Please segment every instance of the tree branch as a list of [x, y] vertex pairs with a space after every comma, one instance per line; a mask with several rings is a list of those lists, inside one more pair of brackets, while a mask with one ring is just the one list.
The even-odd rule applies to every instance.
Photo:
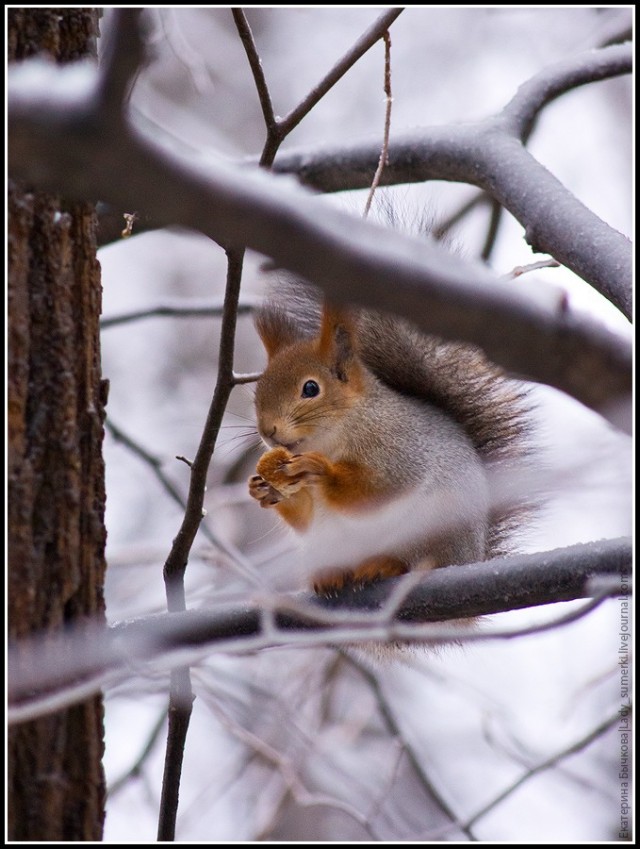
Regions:
[[[324, 207], [318, 217], [318, 201], [273, 177], [208, 161], [200, 164], [158, 147], [154, 141], [123, 130], [105, 149], [101, 137], [86, 136], [86, 110], [66, 107], [44, 95], [20, 94], [20, 84], [12, 90], [10, 114], [10, 167], [22, 177], [40, 180], [44, 188], [63, 187], [68, 196], [103, 196], [129, 209], [143, 196], [146, 207], [164, 223], [179, 223], [208, 234], [222, 244], [242, 242], [323, 287], [336, 301], [348, 298], [375, 308], [388, 309], [412, 319], [429, 333], [479, 344], [493, 361], [516, 374], [557, 387], [608, 416], [607, 408], [631, 390], [631, 346], [601, 327], [531, 300], [531, 296], [498, 283], [486, 269], [462, 261], [435, 245], [428, 245]], [[582, 231], [584, 242], [589, 226], [579, 227], [579, 217], [566, 228], [561, 203], [551, 216], [545, 196], [546, 234], [549, 220], [563, 233]], [[446, 160], [456, 159], [452, 138], [448, 138]], [[502, 137], [498, 136], [492, 155], [500, 159]], [[616, 275], [627, 260], [627, 245], [624, 241], [624, 258], [616, 265]], [[532, 193], [544, 192], [543, 180], [532, 188]], [[543, 168], [557, 190], [569, 195]], [[615, 251], [600, 251], [610, 261]], [[594, 215], [583, 209], [590, 223]], [[557, 249], [548, 251], [561, 260]], [[119, 163], [127, 162], [126, 175]]]
[[251, 29], [243, 10], [239, 8], [233, 8], [232, 13], [240, 39], [245, 50], [253, 76], [268, 135], [277, 134], [277, 123], [268, 87]]
[[[60, 708], [60, 699], [69, 704], [119, 677], [128, 677], [131, 665], [161, 660], [168, 665], [199, 659], [214, 650], [247, 652], [278, 645], [317, 645], [374, 642], [398, 642], [455, 643], [492, 639], [504, 639], [548, 629], [577, 619], [604, 598], [629, 596], [632, 554], [629, 539], [616, 539], [577, 545], [538, 554], [513, 556], [487, 562], [437, 569], [423, 576], [414, 572], [402, 579], [391, 579], [356, 590], [348, 589], [329, 599], [311, 595], [264, 597], [258, 604], [243, 604], [151, 616], [114, 626], [107, 634], [103, 629], [61, 636], [56, 641], [23, 643], [19, 653], [9, 653], [9, 696], [15, 721], [23, 721], [41, 713]], [[460, 628], [447, 621], [487, 615], [527, 607], [588, 597], [595, 593], [594, 602], [543, 624], [516, 629]], [[594, 588], [593, 578], [604, 575], [617, 579]]]
[[[100, 323], [102, 330], [119, 325], [148, 318], [157, 317], [187, 318], [192, 317], [221, 317], [223, 313], [223, 302], [213, 303], [209, 301], [194, 301], [178, 300], [174, 303], [166, 303], [143, 309], [135, 310], [117, 315], [102, 317]], [[243, 302], [238, 304], [238, 315], [251, 314], [260, 302], [260, 299], [245, 296]]]
[[[536, 251], [550, 254], [612, 301], [627, 318], [631, 319], [631, 250], [629, 240], [603, 222], [580, 202], [515, 139], [504, 133], [499, 125], [482, 122], [451, 127], [436, 127], [396, 134], [389, 150], [389, 160], [381, 179], [381, 186], [432, 180], [466, 182], [480, 187], [506, 208], [525, 228], [527, 240]], [[367, 187], [371, 171], [375, 169], [380, 147], [372, 140], [316, 150], [308, 148], [289, 151], [275, 159], [273, 173], [296, 174], [307, 186], [327, 192]]]
[[632, 72], [632, 45], [628, 43], [589, 51], [561, 61], [545, 69], [520, 86], [516, 94], [500, 113], [503, 120], [507, 123], [509, 132], [525, 143], [531, 134], [536, 119], [543, 108], [560, 96], [583, 85], [627, 74]]
[[[549, 253], [593, 286], [613, 303], [630, 319], [632, 282], [631, 251], [629, 241], [595, 216], [522, 147], [541, 109], [555, 98], [579, 85], [628, 73], [632, 68], [632, 48], [626, 44], [590, 51], [552, 66], [525, 83], [504, 110], [495, 117], [465, 125], [424, 128], [396, 135], [389, 151], [389, 161], [381, 180], [381, 186], [435, 180], [471, 183], [483, 189], [513, 214], [525, 228], [528, 241], [535, 251]], [[291, 150], [277, 157], [273, 167], [274, 173], [296, 174], [304, 185], [326, 192], [367, 188], [378, 157], [378, 145], [373, 139], [347, 145]]]
[[[453, 827], [459, 825], [459, 819], [439, 791], [435, 783], [429, 776], [414, 749], [407, 741], [402, 733], [399, 722], [396, 718], [392, 705], [387, 698], [382, 685], [377, 675], [366, 665], [348, 654], [344, 653], [344, 659], [366, 682], [374, 694], [379, 711], [385, 725], [390, 734], [401, 741], [401, 745], [426, 795], [432, 799], [452, 823]], [[469, 826], [463, 824], [458, 828], [471, 842], [478, 840]]]
[[112, 13], [109, 28], [106, 33], [105, 44], [101, 64], [101, 71], [97, 93], [98, 107], [116, 123], [124, 119], [124, 108], [132, 82], [142, 63], [144, 53], [142, 40], [139, 35], [139, 22], [142, 8], [115, 8]]
[[363, 218], [367, 218], [377, 188], [379, 184], [382, 173], [388, 159], [388, 152], [391, 121], [391, 112], [393, 100], [391, 85], [391, 40], [388, 30], [383, 35], [385, 50], [384, 75], [385, 109], [385, 115], [382, 145], [379, 160], [366, 201]]
[[395, 8], [384, 12], [332, 69], [328, 73], [297, 107], [280, 122], [280, 131], [283, 137], [291, 132], [319, 101], [370, 48], [380, 39], [402, 12], [404, 8]]
[[557, 752], [528, 770], [518, 779], [463, 823], [462, 827], [470, 828], [482, 818], [534, 776], [555, 766], [560, 762], [571, 755], [581, 751], [605, 734], [620, 721], [619, 712], [616, 714], [604, 720], [579, 740]]

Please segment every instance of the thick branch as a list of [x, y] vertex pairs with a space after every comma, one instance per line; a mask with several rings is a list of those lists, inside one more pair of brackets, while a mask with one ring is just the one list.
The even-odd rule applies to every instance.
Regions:
[[[336, 299], [348, 297], [377, 308], [386, 308], [411, 318], [428, 332], [479, 344], [493, 360], [514, 373], [558, 387], [599, 411], [629, 391], [631, 384], [631, 356], [629, 346], [603, 329], [531, 301], [529, 296], [500, 284], [485, 269], [462, 262], [445, 251], [358, 220], [333, 209], [323, 208], [319, 217], [318, 201], [272, 177], [211, 162], [198, 164], [162, 150], [152, 142], [124, 132], [105, 142], [87, 135], [84, 108], [74, 122], [73, 108], [65, 110], [68, 120], [60, 127], [60, 104], [14, 97], [11, 124], [10, 167], [25, 178], [35, 178], [48, 186], [63, 186], [68, 196], [98, 195], [132, 209], [142, 197], [148, 210], [165, 223], [178, 223], [200, 230], [224, 244], [239, 242], [275, 259], [277, 263], [317, 282]], [[446, 146], [449, 163], [456, 149]]]
[[[395, 136], [389, 151], [389, 160], [381, 181], [385, 185], [433, 180], [464, 182], [479, 186], [510, 211], [525, 228], [528, 240], [534, 250], [550, 254], [596, 288], [630, 319], [632, 282], [631, 249], [627, 239], [604, 223], [581, 203], [523, 148], [540, 110], [558, 96], [580, 85], [630, 72], [632, 67], [631, 45], [617, 45], [578, 55], [546, 69], [521, 86], [516, 95], [497, 117], [466, 125], [424, 128]], [[379, 144], [372, 139], [345, 146], [299, 149], [281, 154], [274, 163], [273, 172], [296, 174], [305, 185], [326, 192], [368, 188], [370, 174], [377, 165]]]
[[132, 81], [141, 64], [143, 57], [143, 45], [138, 33], [140, 8], [119, 8], [113, 10], [108, 31], [106, 35], [106, 45], [102, 55], [100, 83], [98, 89], [98, 99], [103, 109], [110, 114], [113, 120], [117, 121], [123, 119], [124, 109]]
[[[381, 186], [435, 180], [470, 183], [483, 189], [506, 208], [525, 228], [528, 240], [535, 250], [550, 254], [604, 294], [630, 319], [631, 313], [632, 268], [630, 241], [603, 222], [577, 199], [513, 137], [496, 121], [456, 126], [427, 128], [396, 135], [389, 149], [388, 163], [381, 178]], [[327, 192], [368, 187], [372, 170], [376, 168], [379, 156], [379, 142], [372, 140], [333, 147], [293, 150], [276, 157], [273, 173], [296, 174], [305, 185]]]
[[[247, 604], [153, 616], [114, 626], [107, 636], [103, 630], [74, 639], [61, 637], [59, 642], [21, 646], [20, 654], [10, 658], [10, 700], [16, 707], [37, 692], [58, 692], [70, 688], [70, 693], [85, 696], [115, 677], [128, 675], [129, 664], [164, 658], [167, 664], [174, 665], [181, 652], [195, 653], [191, 660], [211, 652], [216, 647], [226, 652], [256, 650], [275, 645], [310, 645], [389, 640], [452, 642], [516, 636], [517, 632], [489, 631], [486, 627], [462, 634], [448, 623], [443, 626], [418, 623], [437, 623], [497, 613], [526, 607], [588, 597], [596, 592], [590, 580], [597, 576], [611, 576], [597, 596], [626, 597], [630, 591], [632, 553], [629, 539], [616, 539], [577, 545], [538, 554], [514, 556], [488, 562], [437, 569], [412, 584], [415, 574], [406, 579], [392, 579], [357, 590], [346, 590], [329, 600], [307, 595], [266, 600], [260, 604]], [[60, 706], [42, 696], [47, 706]]]

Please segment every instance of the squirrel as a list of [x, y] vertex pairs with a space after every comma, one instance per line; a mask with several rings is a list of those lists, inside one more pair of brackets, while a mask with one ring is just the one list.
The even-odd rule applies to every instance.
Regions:
[[411, 571], [486, 560], [510, 550], [507, 543], [528, 508], [522, 496], [504, 495], [504, 483], [513, 477], [510, 464], [529, 455], [530, 405], [526, 388], [507, 377], [473, 345], [443, 340], [426, 334], [406, 320], [373, 310], [340, 307], [323, 301], [318, 290], [306, 282], [287, 278], [257, 312], [256, 326], [269, 360], [256, 386], [255, 403], [259, 436], [267, 447], [249, 481], [249, 493], [263, 508], [273, 508], [300, 538], [303, 562], [317, 594], [326, 595]]

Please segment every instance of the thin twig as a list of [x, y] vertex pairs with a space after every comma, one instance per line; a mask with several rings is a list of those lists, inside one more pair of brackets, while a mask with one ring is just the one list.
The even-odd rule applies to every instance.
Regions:
[[[374, 672], [351, 655], [345, 652], [341, 652], [342, 656], [365, 680], [373, 692], [382, 718], [389, 732], [401, 741], [401, 745], [428, 797], [432, 798], [433, 800], [454, 825], [458, 825], [459, 821], [424, 769], [412, 746], [407, 742], [396, 719], [390, 704], [385, 695], [380, 682]], [[463, 824], [458, 826], [471, 842], [477, 840], [470, 827]]]
[[[141, 460], [149, 466], [158, 480], [169, 495], [184, 512], [187, 507], [187, 501], [163, 470], [163, 460], [150, 452], [140, 443], [124, 431], [112, 421], [110, 416], [105, 421], [105, 427], [115, 439], [124, 445]], [[213, 546], [227, 556], [235, 566], [256, 585], [262, 585], [257, 573], [238, 549], [228, 543], [223, 542], [210, 528], [204, 521], [201, 525], [201, 532]], [[176, 458], [187, 463], [191, 467], [193, 463], [180, 456]]]
[[371, 837], [375, 839], [365, 815], [348, 803], [337, 798], [309, 791], [304, 785], [300, 777], [297, 773], [291, 758], [279, 751], [262, 739], [230, 718], [218, 705], [212, 703], [211, 708], [221, 723], [239, 740], [254, 751], [260, 758], [277, 768], [288, 790], [292, 795], [297, 804], [303, 807], [311, 807], [320, 806], [338, 810], [348, 815], [365, 828]]
[[194, 90], [200, 95], [205, 94], [207, 89], [212, 87], [212, 74], [200, 51], [189, 43], [179, 24], [180, 17], [177, 13], [175, 8], [161, 8], [157, 9], [164, 39], [179, 62], [186, 70], [193, 83]]
[[[149, 318], [160, 317], [182, 318], [197, 317], [221, 317], [223, 310], [222, 302], [218, 303], [204, 302], [198, 303], [178, 302], [174, 304], [166, 303], [117, 315], [104, 317], [100, 320], [100, 326], [103, 330], [119, 325]], [[238, 306], [238, 314], [243, 315], [251, 313], [259, 302], [258, 298], [247, 296]]]
[[484, 262], [488, 262], [496, 243], [500, 225], [503, 215], [504, 210], [502, 205], [498, 201], [493, 200], [491, 206], [491, 210], [487, 232], [484, 244], [482, 248], [480, 256]]
[[279, 123], [280, 132], [283, 137], [292, 131], [319, 101], [341, 78], [385, 33], [401, 13], [404, 8], [395, 8], [383, 13], [378, 19], [361, 37], [313, 90], [306, 96], [302, 102], [283, 119]]
[[484, 192], [479, 192], [466, 202], [453, 213], [434, 228], [432, 234], [436, 240], [442, 240], [452, 228], [456, 225], [479, 205], [490, 202], [490, 197]]
[[535, 766], [529, 769], [520, 778], [510, 785], [487, 804], [464, 822], [464, 826], [468, 828], [472, 826], [534, 776], [553, 767], [566, 758], [583, 750], [617, 724], [620, 719], [618, 712], [600, 723], [593, 729], [577, 741], [569, 746], [564, 748]]
[[389, 32], [385, 31], [383, 35], [385, 50], [384, 75], [385, 109], [385, 116], [383, 136], [383, 141], [379, 161], [366, 202], [363, 217], [364, 219], [368, 216], [375, 192], [379, 184], [384, 168], [388, 161], [389, 140], [391, 120], [391, 112], [393, 99], [391, 88], [391, 60], [390, 56], [391, 46], [391, 40]]
[[202, 521], [204, 497], [208, 470], [225, 409], [233, 384], [233, 353], [235, 338], [235, 318], [239, 296], [244, 251], [228, 251], [228, 273], [220, 339], [218, 377], [201, 439], [191, 469], [190, 482], [185, 515], [166, 562], [164, 572], [168, 587], [170, 611], [185, 609], [184, 588], [182, 583], [191, 546]]
[[[211, 404], [198, 449], [191, 467], [189, 492], [183, 521], [164, 566], [164, 574], [168, 608], [170, 612], [184, 611], [186, 607], [184, 576], [191, 548], [202, 519], [204, 498], [208, 470], [224, 413], [233, 385], [233, 362], [237, 312], [244, 255], [244, 250], [227, 250], [228, 269], [218, 359], [218, 376]], [[193, 700], [193, 694], [189, 666], [183, 666], [172, 670], [169, 711], [169, 723], [158, 827], [158, 840], [174, 840], [182, 765]]]
[[234, 373], [233, 378], [234, 385], [241, 385], [256, 382], [261, 376], [262, 372], [254, 372], [250, 373]]
[[552, 258], [547, 258], [549, 259], [542, 260], [522, 266], [516, 266], [509, 272], [501, 277], [502, 280], [513, 280], [527, 273], [545, 268], [555, 268], [560, 267], [560, 263]]
[[232, 13], [240, 39], [245, 50], [253, 76], [268, 135], [275, 134], [277, 139], [277, 123], [268, 87], [261, 62], [250, 26], [243, 10], [239, 8], [232, 8]]
[[136, 778], [141, 774], [144, 764], [152, 752], [163, 728], [166, 722], [167, 715], [165, 710], [163, 709], [154, 725], [142, 750], [131, 766], [118, 778], [111, 783], [108, 788], [108, 796], [112, 797], [124, 787], [132, 778]]
[[[123, 431], [119, 426], [114, 423], [110, 416], [105, 421], [105, 428], [113, 437], [117, 441], [121, 443], [125, 446], [136, 456], [150, 467], [158, 480], [169, 495], [178, 505], [180, 508], [184, 509], [186, 505], [185, 499], [167, 475], [162, 470], [163, 463], [162, 459], [148, 451], [145, 447]], [[215, 539], [209, 540], [215, 544]]]

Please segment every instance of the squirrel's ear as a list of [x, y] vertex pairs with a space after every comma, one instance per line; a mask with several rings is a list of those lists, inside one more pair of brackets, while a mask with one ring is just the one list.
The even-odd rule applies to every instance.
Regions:
[[354, 320], [349, 311], [336, 308], [325, 303], [323, 310], [319, 341], [319, 353], [339, 380], [344, 382], [348, 380], [349, 372], [356, 355], [356, 329]]
[[258, 311], [255, 320], [255, 325], [266, 350], [269, 359], [283, 349], [299, 341], [302, 337], [293, 319], [286, 312], [275, 306], [267, 304]]

